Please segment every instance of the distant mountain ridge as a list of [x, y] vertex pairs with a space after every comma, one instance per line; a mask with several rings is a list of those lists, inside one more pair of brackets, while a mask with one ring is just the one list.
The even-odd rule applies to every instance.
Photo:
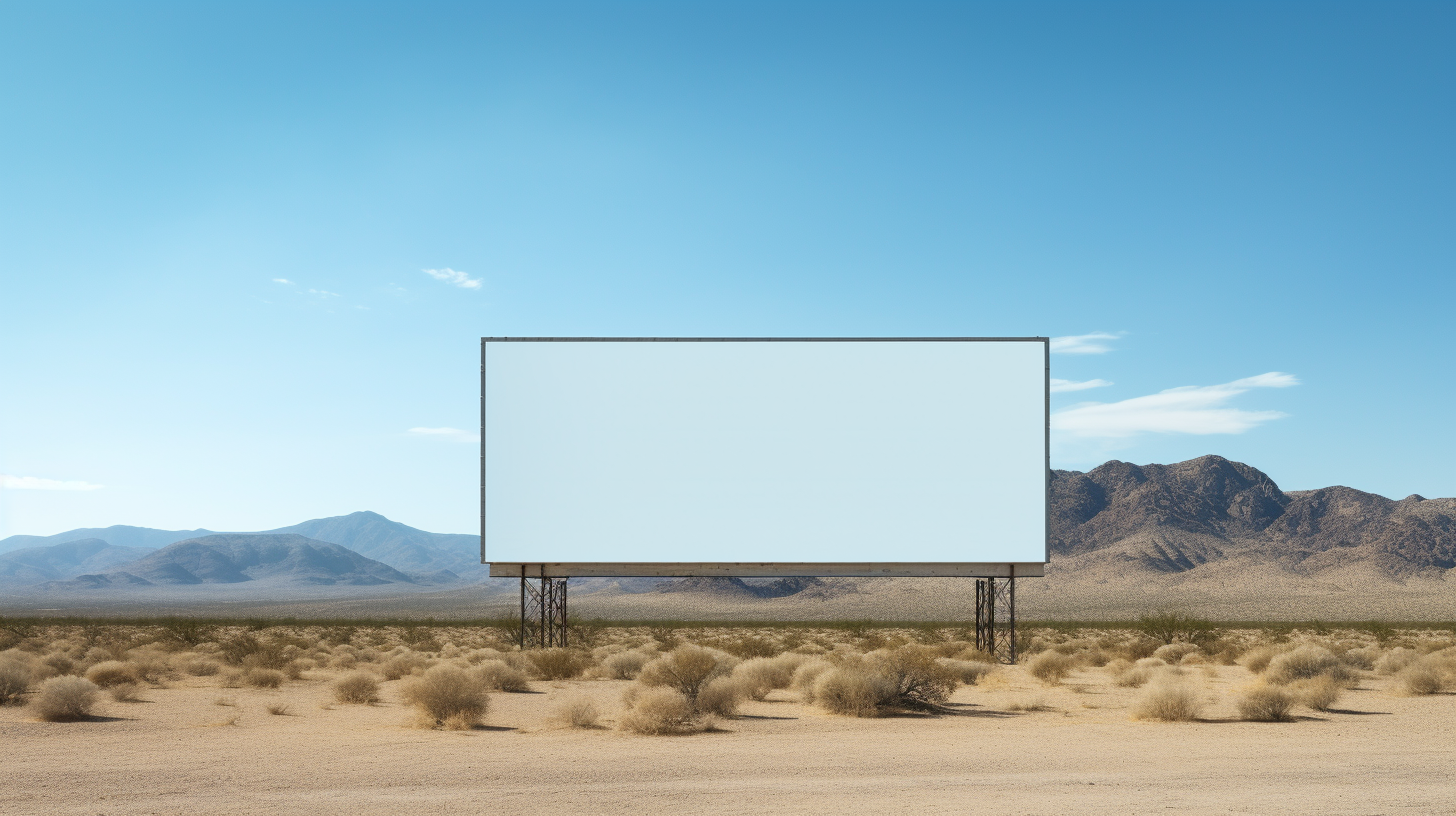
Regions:
[[[157, 549], [188, 540], [220, 535], [237, 536], [299, 535], [309, 539], [339, 545], [402, 572], [436, 583], [462, 579], [477, 580], [485, 577], [486, 569], [479, 561], [479, 536], [464, 534], [441, 534], [422, 531], [369, 511], [360, 511], [348, 515], [311, 520], [287, 527], [254, 533], [217, 533], [211, 530], [171, 531], [120, 525], [106, 528], [85, 528], [49, 536], [12, 536], [0, 541], [0, 582], [7, 581], [6, 560], [14, 552], [92, 540], [136, 550], [127, 560], [135, 560]], [[60, 572], [45, 579], [71, 578], [81, 574], [72, 569], [61, 568], [42, 572]], [[9, 581], [21, 580], [21, 572], [17, 566]], [[34, 577], [41, 573], [33, 570], [25, 574]]]
[[302, 583], [320, 585], [374, 586], [386, 584], [416, 584], [411, 577], [391, 567], [336, 544], [312, 540], [296, 534], [218, 534], [174, 543], [110, 572], [97, 575], [82, 575], [58, 584], [55, 588], [83, 588], [88, 586], [232, 584], [253, 581]]

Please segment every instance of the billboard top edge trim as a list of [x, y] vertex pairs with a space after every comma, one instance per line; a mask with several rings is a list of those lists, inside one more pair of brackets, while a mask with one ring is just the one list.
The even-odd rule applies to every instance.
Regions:
[[481, 337], [482, 342], [783, 342], [1030, 342], [1049, 343], [1049, 338], [1040, 336], [1021, 337]]

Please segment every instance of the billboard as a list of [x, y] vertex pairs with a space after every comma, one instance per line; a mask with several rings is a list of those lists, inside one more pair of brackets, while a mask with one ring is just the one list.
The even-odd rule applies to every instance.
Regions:
[[482, 559], [495, 575], [1005, 575], [1038, 576], [1047, 557], [1048, 381], [1047, 338], [484, 338], [482, 344]]

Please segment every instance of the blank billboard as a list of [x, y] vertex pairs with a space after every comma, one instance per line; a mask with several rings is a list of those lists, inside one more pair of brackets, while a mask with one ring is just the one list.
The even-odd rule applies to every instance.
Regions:
[[1043, 564], [1047, 553], [1047, 339], [590, 339], [486, 338], [482, 345], [482, 556], [494, 575], [539, 574], [970, 574], [947, 564]]

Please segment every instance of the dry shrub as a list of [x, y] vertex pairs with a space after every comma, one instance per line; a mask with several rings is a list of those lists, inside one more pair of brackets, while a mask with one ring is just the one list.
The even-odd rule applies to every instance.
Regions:
[[638, 650], [631, 650], [607, 656], [602, 662], [602, 672], [608, 679], [629, 680], [636, 679], [644, 666], [655, 657], [655, 653]]
[[489, 690], [508, 692], [529, 692], [529, 684], [526, 674], [501, 660], [486, 660], [469, 671]]
[[443, 727], [455, 730], [464, 730], [480, 724], [489, 707], [488, 692], [481, 682], [463, 669], [450, 665], [437, 665], [424, 672], [421, 676], [410, 679], [400, 692], [403, 701], [419, 710], [425, 723], [432, 727]]
[[799, 666], [795, 671], [791, 679], [790, 688], [799, 695], [802, 702], [811, 705], [814, 701], [814, 692], [815, 684], [819, 676], [833, 668], [833, 664], [829, 660], [819, 659], [810, 659]]
[[221, 667], [216, 661], [207, 658], [197, 657], [182, 662], [181, 670], [188, 675], [201, 677], [214, 676], [218, 673]]
[[243, 685], [245, 672], [238, 669], [228, 669], [219, 672], [219, 685], [223, 688], [237, 688]]
[[1264, 684], [1259, 684], [1246, 689], [1237, 700], [1237, 707], [1240, 718], [1247, 721], [1266, 722], [1286, 722], [1292, 720], [1291, 712], [1297, 701], [1295, 694], [1290, 690]]
[[18, 660], [6, 658], [0, 660], [0, 705], [7, 705], [19, 702], [21, 697], [29, 688], [32, 681], [32, 673], [29, 667]]
[[1113, 677], [1114, 685], [1121, 687], [1138, 688], [1144, 685], [1162, 670], [1166, 668], [1166, 664], [1158, 658], [1148, 657], [1129, 665], [1124, 661], [1114, 661], [1108, 665], [1109, 671], [1115, 667], [1117, 670]]
[[696, 712], [688, 697], [679, 690], [665, 686], [641, 689], [632, 700], [629, 708], [620, 719], [620, 728], [639, 734], [660, 735], [697, 733], [711, 727], [711, 719]]
[[1197, 690], [1188, 683], [1169, 675], [1163, 675], [1150, 684], [1133, 706], [1132, 713], [1134, 718], [1142, 720], [1156, 720], [1168, 722], [1180, 722], [1197, 720], [1201, 711], [1201, 703]]
[[280, 687], [284, 680], [284, 673], [275, 669], [257, 668], [251, 668], [245, 671], [241, 680], [247, 685], [256, 688], [276, 689]]
[[1397, 647], [1382, 655], [1375, 661], [1373, 668], [1378, 674], [1387, 675], [1397, 674], [1411, 665], [1418, 659], [1419, 655], [1414, 649], [1403, 647]]
[[600, 712], [596, 705], [587, 699], [578, 697], [567, 701], [558, 706], [556, 710], [557, 718], [571, 727], [580, 728], [597, 728], [600, 716]]
[[733, 671], [733, 677], [738, 680], [747, 696], [756, 701], [763, 701], [772, 690], [788, 688], [792, 681], [795, 670], [806, 660], [804, 655], [782, 654], [771, 658], [760, 657], [750, 659], [738, 665]]
[[562, 647], [554, 647], [530, 651], [527, 655], [535, 672], [543, 680], [562, 680], [577, 677], [591, 662], [579, 651]]
[[894, 694], [890, 704], [899, 708], [920, 709], [933, 708], [944, 703], [955, 689], [958, 681], [948, 669], [936, 662], [933, 652], [923, 647], [906, 646], [889, 652], [882, 652], [869, 656], [869, 661], [874, 671], [891, 680]]
[[1281, 654], [1283, 650], [1272, 646], [1263, 646], [1249, 650], [1238, 658], [1237, 663], [1255, 674], [1260, 674], [1266, 669], [1274, 657]]
[[88, 669], [85, 674], [86, 679], [102, 689], [124, 684], [134, 684], [141, 679], [136, 667], [126, 662], [113, 660], [109, 660], [97, 664]]
[[48, 655], [42, 659], [42, 663], [57, 675], [68, 675], [76, 673], [76, 664], [74, 660], [66, 654], [57, 652]]
[[405, 653], [390, 658], [381, 665], [380, 670], [385, 680], [393, 681], [424, 670], [430, 665], [429, 661], [420, 655], [412, 653]]
[[373, 675], [366, 672], [358, 671], [345, 676], [336, 681], [333, 686], [333, 692], [335, 699], [342, 703], [361, 704], [374, 704], [380, 701], [379, 690], [379, 682]]
[[746, 697], [751, 696], [748, 685], [736, 676], [719, 676], [705, 684], [698, 694], [696, 705], [697, 711], [724, 717], [733, 717], [737, 715], [737, 709]]
[[1035, 656], [1028, 664], [1028, 671], [1035, 677], [1049, 684], [1057, 684], [1069, 674], [1076, 665], [1076, 659], [1069, 655], [1054, 651], [1045, 651]]
[[1434, 694], [1442, 690], [1445, 684], [1444, 674], [1436, 664], [1427, 660], [1419, 660], [1408, 665], [1398, 673], [1397, 678], [1401, 688], [1406, 694], [1419, 696]]
[[817, 677], [813, 690], [813, 698], [816, 703], [831, 713], [861, 717], [876, 717], [888, 705], [895, 695], [895, 688], [890, 679], [870, 669], [864, 662], [831, 668]]
[[284, 716], [289, 714], [290, 710], [290, 706], [286, 704], [270, 704], [265, 707], [267, 712], [271, 715], [278, 716]]
[[1169, 664], [1176, 664], [1182, 661], [1186, 656], [1200, 652], [1200, 648], [1196, 644], [1181, 642], [1177, 642], [1161, 646], [1155, 650], [1151, 656], [1160, 659]]
[[141, 701], [140, 695], [141, 687], [138, 683], [121, 683], [110, 686], [107, 690], [110, 697], [117, 702], [137, 702]]
[[30, 703], [40, 720], [52, 722], [78, 721], [90, 717], [100, 688], [90, 681], [79, 677], [63, 676], [43, 681]]
[[358, 664], [357, 656], [351, 652], [347, 652], [332, 656], [328, 661], [328, 667], [348, 670], [355, 668]]
[[646, 686], [664, 686], [682, 693], [687, 700], [690, 707], [695, 706], [698, 694], [709, 681], [731, 671], [735, 662], [733, 658], [725, 653], [690, 644], [684, 644], [646, 664], [639, 675], [638, 681]]
[[1282, 685], [1327, 675], [1340, 683], [1347, 683], [1355, 679], [1352, 671], [1327, 649], [1318, 646], [1306, 645], [1272, 657], [1264, 673], [1269, 682]]
[[1349, 649], [1341, 655], [1341, 659], [1353, 667], [1368, 671], [1374, 670], [1376, 662], [1382, 654], [1381, 649], [1377, 646], [1365, 646], [1363, 647]]
[[996, 669], [995, 664], [976, 660], [960, 660], [952, 658], [941, 658], [936, 661], [948, 671], [962, 684], [971, 685], [978, 684], [982, 678]]
[[1342, 685], [1332, 676], [1328, 674], [1293, 682], [1289, 687], [1299, 701], [1308, 708], [1321, 712], [1330, 710], [1338, 700], [1342, 691]]

